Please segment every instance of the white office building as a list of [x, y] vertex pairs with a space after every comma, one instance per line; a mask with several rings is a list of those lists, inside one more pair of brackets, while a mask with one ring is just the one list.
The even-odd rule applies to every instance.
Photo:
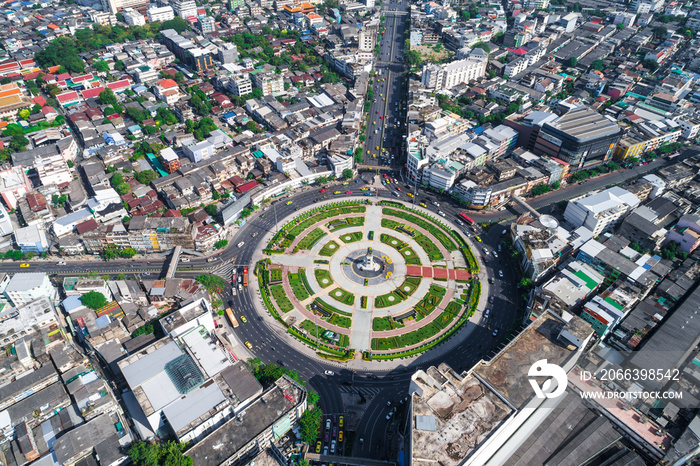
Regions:
[[13, 276], [7, 284], [4, 293], [8, 300], [16, 307], [21, 306], [38, 299], [46, 297], [53, 301], [56, 299], [56, 289], [53, 287], [47, 274], [43, 273], [18, 273]]
[[151, 4], [147, 10], [148, 18], [149, 22], [160, 21], [168, 21], [174, 19], [175, 14], [173, 8], [170, 6], [158, 6], [155, 4]]
[[235, 95], [240, 97], [241, 96], [247, 95], [252, 93], [252, 82], [248, 77], [244, 76], [238, 76], [230, 78], [226, 86], [227, 89]]
[[130, 25], [135, 26], [145, 26], [146, 22], [145, 16], [132, 8], [128, 8], [123, 10], [122, 14], [123, 14], [125, 22]]
[[612, 229], [625, 214], [640, 204], [640, 200], [633, 194], [619, 187], [614, 187], [598, 193], [588, 194], [568, 202], [564, 215], [565, 220], [574, 228], [584, 226], [593, 232], [593, 237]]
[[178, 16], [185, 19], [189, 17], [197, 17], [197, 8], [196, 4], [194, 0], [171, 0], [170, 4], [177, 15]]
[[468, 58], [441, 65], [433, 64], [427, 64], [423, 66], [422, 75], [422, 82], [425, 87], [438, 90], [449, 89], [459, 84], [479, 80], [485, 76], [488, 55], [481, 49], [473, 49]]

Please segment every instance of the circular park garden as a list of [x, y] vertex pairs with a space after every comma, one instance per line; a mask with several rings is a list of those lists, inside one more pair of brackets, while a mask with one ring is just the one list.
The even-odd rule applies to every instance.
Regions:
[[430, 349], [450, 336], [473, 315], [480, 293], [477, 262], [461, 234], [450, 225], [424, 212], [395, 201], [348, 200], [310, 208], [291, 219], [270, 239], [263, 249], [264, 259], [257, 263], [256, 272], [262, 298], [271, 315], [285, 326], [290, 334], [315, 349], [319, 356], [340, 361], [360, 357], [368, 360], [382, 360], [414, 356]]

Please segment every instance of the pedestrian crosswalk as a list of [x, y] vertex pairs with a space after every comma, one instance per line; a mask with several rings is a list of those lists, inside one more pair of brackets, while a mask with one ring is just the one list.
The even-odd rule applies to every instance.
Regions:
[[356, 394], [360, 393], [367, 397], [373, 397], [377, 395], [382, 389], [365, 387], [360, 387], [344, 386], [342, 385], [338, 387], [340, 392], [350, 394]]
[[217, 265], [212, 269], [211, 273], [220, 276], [225, 279], [230, 281], [232, 278], [232, 273], [235, 267], [234, 262], [232, 261], [228, 261]]

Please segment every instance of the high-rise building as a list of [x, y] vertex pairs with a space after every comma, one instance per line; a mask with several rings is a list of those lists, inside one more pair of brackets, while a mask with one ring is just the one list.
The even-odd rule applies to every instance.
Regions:
[[242, 96], [247, 95], [252, 93], [252, 84], [249, 78], [245, 76], [238, 76], [230, 79], [226, 85], [226, 88], [235, 95], [239, 97]]
[[274, 73], [256, 72], [258, 73], [251, 73], [253, 87], [261, 89], [263, 95], [280, 95], [284, 93], [284, 84], [282, 76]]
[[124, 19], [127, 24], [135, 26], [145, 26], [146, 22], [144, 15], [135, 10], [131, 8], [126, 8], [123, 12]]
[[151, 0], [101, 0], [102, 5], [104, 10], [115, 14], [122, 11], [127, 8], [132, 8], [141, 11], [145, 11]]
[[238, 53], [236, 44], [224, 43], [218, 47], [218, 57], [219, 61], [223, 64], [236, 63], [238, 60]]
[[612, 157], [615, 146], [620, 140], [624, 131], [614, 120], [610, 120], [588, 107], [577, 107], [553, 121], [544, 123], [537, 137], [534, 148], [536, 154], [559, 158], [571, 166], [570, 172], [586, 167], [607, 162]]
[[211, 54], [208, 50], [198, 47], [188, 39], [184, 38], [172, 29], [168, 29], [161, 32], [165, 44], [179, 60], [183, 62], [198, 72], [203, 72], [213, 67], [213, 63]]

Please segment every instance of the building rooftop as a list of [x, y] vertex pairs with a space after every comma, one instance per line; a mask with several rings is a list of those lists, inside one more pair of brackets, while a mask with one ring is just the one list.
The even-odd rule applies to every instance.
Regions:
[[617, 123], [606, 118], [598, 113], [590, 107], [578, 107], [568, 112], [555, 120], [544, 123], [544, 128], [548, 127], [558, 131], [580, 142], [584, 142], [601, 137], [621, 134], [623, 130]]

